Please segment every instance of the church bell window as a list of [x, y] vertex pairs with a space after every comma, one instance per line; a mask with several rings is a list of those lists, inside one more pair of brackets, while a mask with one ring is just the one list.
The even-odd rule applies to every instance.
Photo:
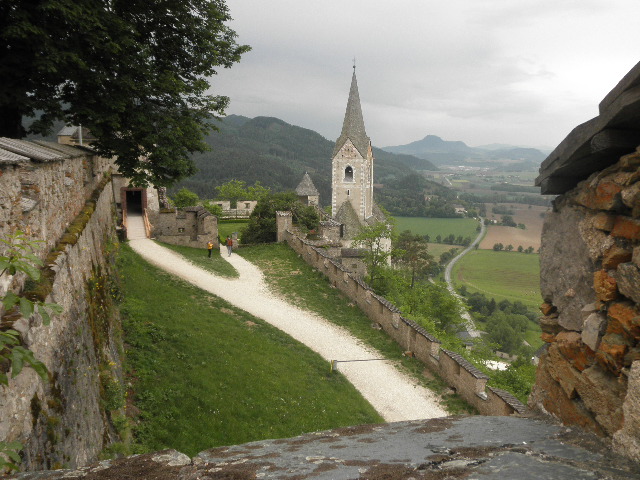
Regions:
[[345, 169], [345, 174], [344, 181], [347, 182], [353, 182], [354, 180], [353, 168], [351, 166], [347, 166]]

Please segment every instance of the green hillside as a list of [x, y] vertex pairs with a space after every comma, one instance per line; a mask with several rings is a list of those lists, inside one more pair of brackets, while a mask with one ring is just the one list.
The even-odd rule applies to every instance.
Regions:
[[[199, 173], [177, 184], [173, 191], [185, 186], [202, 197], [212, 197], [216, 186], [233, 179], [245, 180], [249, 185], [257, 181], [275, 190], [295, 189], [306, 170], [320, 192], [322, 204], [329, 204], [331, 176], [331, 156], [334, 142], [311, 130], [291, 125], [279, 119], [270, 117], [258, 117], [251, 119], [241, 116], [231, 115], [216, 124], [221, 131], [211, 133], [205, 138], [212, 151], [193, 155]], [[375, 164], [375, 183], [383, 183], [416, 173], [406, 163], [417, 160], [407, 155], [396, 155], [374, 148]], [[431, 163], [421, 161], [422, 169], [436, 169]]]

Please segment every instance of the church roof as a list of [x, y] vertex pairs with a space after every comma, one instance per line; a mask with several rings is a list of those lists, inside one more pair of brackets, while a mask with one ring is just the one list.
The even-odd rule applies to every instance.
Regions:
[[366, 158], [370, 141], [369, 137], [366, 134], [359, 96], [356, 77], [354, 68], [347, 107], [346, 110], [341, 134], [337, 141], [333, 153], [334, 157], [349, 138], [363, 158]]
[[317, 196], [320, 194], [316, 188], [307, 172], [306, 171], [299, 185], [296, 188], [296, 194], [299, 196]]

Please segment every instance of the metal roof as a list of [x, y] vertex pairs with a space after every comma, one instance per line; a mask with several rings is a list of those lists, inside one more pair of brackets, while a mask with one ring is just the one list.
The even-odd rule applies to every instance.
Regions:
[[43, 162], [62, 160], [68, 156], [50, 148], [45, 147], [32, 142], [22, 140], [12, 139], [4, 137], [0, 137], [0, 148], [31, 159], [36, 161]]
[[29, 158], [4, 149], [0, 148], [0, 164], [10, 165], [14, 165], [22, 163], [29, 161]]

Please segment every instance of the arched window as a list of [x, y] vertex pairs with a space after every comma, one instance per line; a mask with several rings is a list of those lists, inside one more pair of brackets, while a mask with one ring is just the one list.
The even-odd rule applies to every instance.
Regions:
[[345, 169], [345, 174], [344, 181], [347, 182], [354, 182], [353, 169], [351, 166], [347, 166]]

